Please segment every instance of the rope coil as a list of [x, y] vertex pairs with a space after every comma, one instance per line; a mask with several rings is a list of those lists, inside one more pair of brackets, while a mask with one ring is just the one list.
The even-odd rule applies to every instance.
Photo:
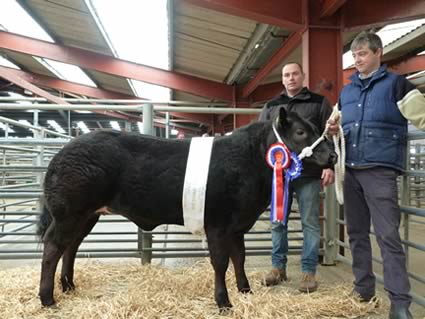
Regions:
[[[336, 197], [339, 204], [344, 205], [343, 186], [344, 179], [345, 173], [345, 160], [346, 156], [345, 147], [345, 140], [343, 130], [341, 124], [341, 113], [338, 109], [338, 103], [334, 107], [329, 119], [335, 121], [338, 125], [338, 131], [332, 138], [334, 145], [335, 152], [338, 157], [337, 162], [334, 166], [335, 178], [335, 187]], [[323, 134], [328, 134], [329, 128], [329, 123], [327, 123]]]

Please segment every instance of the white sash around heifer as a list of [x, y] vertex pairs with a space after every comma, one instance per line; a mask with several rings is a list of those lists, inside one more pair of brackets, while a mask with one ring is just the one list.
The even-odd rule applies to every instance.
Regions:
[[[44, 208], [40, 218], [38, 231], [44, 243], [39, 295], [43, 306], [53, 305], [54, 276], [58, 262], [62, 256], [61, 284], [64, 291], [74, 289], [74, 265], [76, 253], [81, 242], [99, 220], [99, 210], [121, 214], [145, 230], [151, 230], [162, 224], [183, 224], [182, 195], [190, 140], [169, 140], [155, 137], [111, 131], [96, 131], [72, 140], [51, 160], [44, 180]], [[244, 235], [252, 227], [259, 216], [269, 206], [271, 194], [272, 172], [265, 159], [268, 147], [277, 141], [270, 122], [257, 122], [234, 131], [232, 135], [214, 138], [205, 197], [205, 229], [211, 261], [215, 272], [215, 299], [220, 309], [231, 307], [225, 283], [225, 275], [230, 258], [233, 262], [238, 290], [242, 292], [250, 292], [250, 287], [244, 269], [245, 256]], [[286, 114], [282, 108], [275, 128], [290, 151], [298, 153], [318, 139], [319, 133], [311, 124], [292, 113]], [[335, 162], [336, 156], [327, 143], [322, 143], [314, 149], [313, 155], [303, 160], [325, 168], [331, 167]]]

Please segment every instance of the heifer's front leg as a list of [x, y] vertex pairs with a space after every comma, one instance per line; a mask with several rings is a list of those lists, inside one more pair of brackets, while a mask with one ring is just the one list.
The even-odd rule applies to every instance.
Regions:
[[229, 244], [230, 248], [230, 257], [232, 261], [234, 267], [237, 284], [238, 290], [243, 293], [247, 293], [251, 292], [250, 286], [246, 275], [244, 267], [245, 261], [245, 255], [244, 234], [242, 233], [240, 234], [235, 234]]
[[224, 311], [227, 309], [232, 307], [228, 297], [228, 294], [225, 282], [225, 275], [228, 267], [229, 261], [229, 252], [228, 243], [226, 242], [226, 238], [222, 232], [216, 231], [209, 231], [207, 235], [208, 241], [208, 246], [210, 254], [211, 262], [213, 266], [215, 273], [215, 299], [220, 311]]
[[43, 306], [52, 306], [55, 302], [53, 297], [54, 283], [54, 278], [58, 262], [63, 252], [63, 249], [61, 249], [55, 244], [50, 240], [44, 242], [44, 247], [42, 261], [41, 274], [39, 295]]

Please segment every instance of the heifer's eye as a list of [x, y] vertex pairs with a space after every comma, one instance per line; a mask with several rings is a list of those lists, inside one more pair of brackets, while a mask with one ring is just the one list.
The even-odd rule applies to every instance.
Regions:
[[296, 132], [296, 134], [300, 136], [305, 134], [305, 131], [302, 129], [297, 129]]

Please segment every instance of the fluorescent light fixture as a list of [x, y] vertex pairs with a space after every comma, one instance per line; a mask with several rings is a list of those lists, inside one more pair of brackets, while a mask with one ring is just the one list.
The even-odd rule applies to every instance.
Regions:
[[78, 122], [77, 123], [77, 127], [81, 129], [83, 133], [89, 133], [90, 131], [84, 122], [80, 121]]
[[15, 131], [9, 126], [8, 126], [5, 124], [1, 122], [0, 123], [0, 129], [4, 130], [5, 132], [8, 128], [8, 132], [11, 133], [15, 133]]
[[82, 114], [87, 114], [94, 113], [92, 111], [82, 110], [77, 110], [74, 112]]
[[138, 125], [139, 132], [143, 134], [143, 123], [141, 122], [137, 122], [137, 127]]
[[[17, 99], [16, 103], [23, 105], [32, 105], [34, 104], [30, 101], [26, 101], [20, 100], [18, 99], [26, 98], [26, 97], [20, 94], [13, 92], [7, 92], [10, 97], [15, 98]], [[34, 110], [26, 110], [26, 112], [34, 112]]]
[[110, 123], [111, 127], [115, 130], [121, 131], [121, 128], [118, 122], [116, 121], [110, 121]]
[[47, 123], [55, 130], [60, 133], [64, 134], [67, 132], [54, 120], [47, 120]]
[[173, 135], [178, 135], [179, 131], [178, 133], [178, 130], [174, 129], [171, 129], [170, 134]]

